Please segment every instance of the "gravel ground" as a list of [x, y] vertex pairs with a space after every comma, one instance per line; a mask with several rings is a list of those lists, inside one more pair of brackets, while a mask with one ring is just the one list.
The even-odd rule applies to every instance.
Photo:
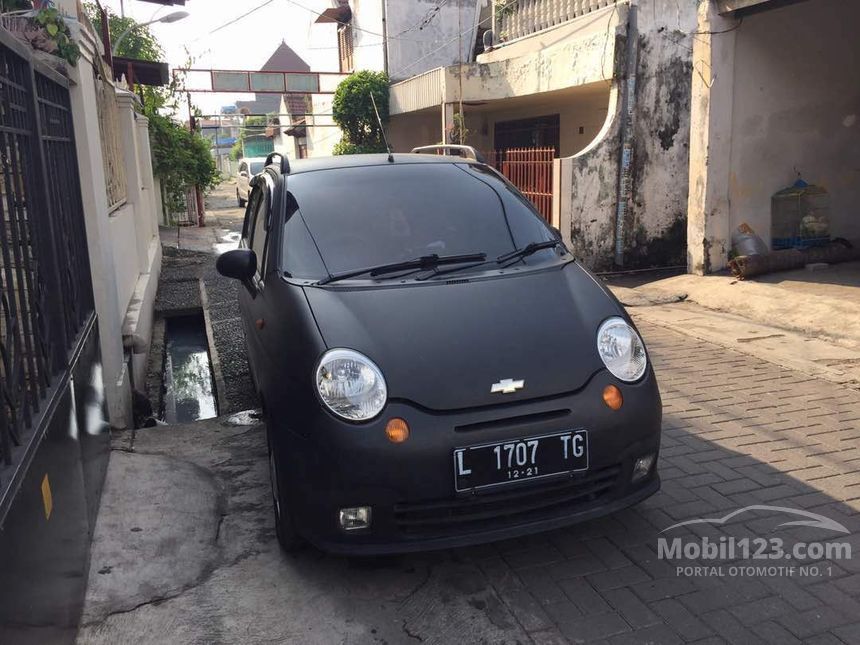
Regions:
[[[235, 245], [241, 230], [243, 211], [237, 208], [234, 197], [235, 187], [231, 182], [225, 182], [207, 198], [206, 227], [162, 227], [161, 236], [164, 249], [162, 271], [156, 303], [156, 314], [161, 317], [202, 311], [200, 284], [202, 279], [208, 302], [208, 312], [224, 385], [227, 409], [220, 409], [222, 415], [258, 407], [258, 403], [248, 367], [243, 333], [238, 307], [238, 282], [220, 276], [215, 269], [215, 260], [219, 253]], [[151, 370], [161, 370], [161, 361], [151, 356]]]

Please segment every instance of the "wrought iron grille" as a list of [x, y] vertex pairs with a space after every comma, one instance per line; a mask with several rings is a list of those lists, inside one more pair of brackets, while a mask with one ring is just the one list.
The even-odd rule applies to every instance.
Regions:
[[127, 184], [120, 131], [119, 116], [116, 95], [116, 88], [110, 80], [96, 78], [95, 81], [104, 170], [109, 210], [114, 210], [127, 201]]
[[[0, 476], [39, 425], [49, 388], [69, 369], [69, 357], [80, 331], [94, 310], [86, 237], [67, 81], [49, 69], [37, 67], [20, 45], [0, 30], [0, 465]], [[0, 480], [0, 494], [8, 482]]]

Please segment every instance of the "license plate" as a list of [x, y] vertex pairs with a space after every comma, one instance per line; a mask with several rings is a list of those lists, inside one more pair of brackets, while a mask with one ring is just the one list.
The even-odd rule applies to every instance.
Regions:
[[588, 435], [586, 430], [580, 429], [552, 434], [454, 449], [455, 490], [461, 492], [520, 481], [542, 478], [577, 471], [588, 470]]

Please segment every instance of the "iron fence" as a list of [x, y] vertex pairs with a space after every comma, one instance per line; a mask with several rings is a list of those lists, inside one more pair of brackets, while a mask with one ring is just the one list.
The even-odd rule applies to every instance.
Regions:
[[70, 357], [82, 329], [91, 319], [94, 308], [86, 236], [67, 80], [52, 70], [30, 59], [26, 49], [0, 28], [0, 466], [0, 501], [9, 482], [7, 474], [40, 426], [52, 386], [68, 373]]
[[544, 219], [548, 222], [552, 222], [553, 192], [553, 161], [557, 154], [553, 147], [548, 148], [530, 148], [495, 150], [486, 155], [489, 162], [507, 178], [533, 203]]

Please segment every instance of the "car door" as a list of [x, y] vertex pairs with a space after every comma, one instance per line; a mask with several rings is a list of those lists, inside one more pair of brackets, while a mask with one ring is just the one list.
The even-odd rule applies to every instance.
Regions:
[[270, 211], [271, 193], [269, 181], [264, 173], [250, 192], [240, 245], [254, 251], [257, 257], [257, 270], [249, 288], [241, 288], [239, 299], [250, 365], [255, 381], [259, 385], [263, 376], [260, 370], [264, 367], [260, 342], [258, 325], [264, 318], [262, 301], [264, 300], [266, 260], [267, 223]]

